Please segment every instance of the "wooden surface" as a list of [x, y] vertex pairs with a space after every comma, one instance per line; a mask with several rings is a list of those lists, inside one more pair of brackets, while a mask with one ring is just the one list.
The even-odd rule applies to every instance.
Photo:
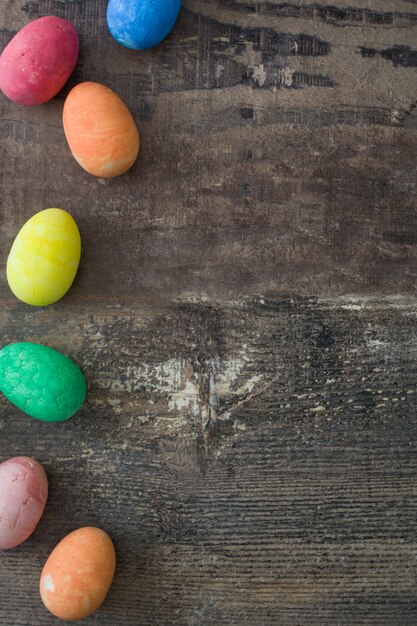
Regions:
[[[100, 525], [114, 537], [118, 558], [117, 575], [105, 605], [86, 622], [103, 626], [271, 626], [414, 626], [417, 622], [417, 359], [416, 304], [417, 4], [415, 0], [337, 0], [326, 2], [227, 0], [186, 0], [170, 38], [154, 50], [138, 53], [121, 48], [108, 34], [105, 21], [106, 1], [3, 0], [0, 9], [0, 45], [31, 19], [52, 13], [73, 20], [81, 37], [81, 59], [68, 87], [53, 102], [38, 108], [18, 107], [0, 97], [1, 270], [1, 344], [22, 340], [43, 342], [72, 356], [85, 372], [90, 386], [86, 405], [76, 417], [59, 425], [37, 423], [0, 398], [0, 461], [18, 454], [32, 455], [46, 466], [51, 494], [44, 517], [33, 537], [19, 548], [0, 554], [0, 626], [46, 626], [58, 622], [45, 611], [38, 596], [38, 578], [48, 553], [67, 532], [84, 525]], [[35, 212], [54, 205], [69, 210], [78, 220], [84, 245], [81, 270], [69, 295], [53, 307], [38, 310], [16, 302], [5, 282], [4, 261], [19, 226]], [[60, 121], [64, 97], [70, 86], [82, 80], [101, 80], [120, 94], [136, 118], [143, 142], [139, 161], [127, 175], [111, 181], [95, 180], [77, 166], [66, 146]]]

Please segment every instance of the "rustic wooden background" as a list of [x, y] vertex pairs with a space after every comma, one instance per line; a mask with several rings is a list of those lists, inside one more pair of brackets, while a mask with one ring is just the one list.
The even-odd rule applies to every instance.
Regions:
[[[78, 167], [66, 147], [60, 119], [66, 90], [49, 104], [35, 108], [18, 107], [0, 97], [1, 269], [1, 344], [22, 340], [42, 341], [74, 357], [89, 379], [87, 404], [75, 418], [58, 425], [36, 422], [0, 399], [0, 460], [19, 454], [32, 455], [46, 466], [51, 494], [44, 517], [32, 538], [19, 548], [0, 554], [0, 626], [44, 626], [58, 622], [45, 611], [38, 596], [38, 578], [48, 553], [67, 532], [84, 525], [100, 525], [113, 536], [118, 554], [117, 574], [105, 605], [86, 622], [103, 626], [272, 626], [415, 626], [417, 622], [417, 337], [416, 326], [417, 0], [336, 0], [324, 1], [187, 0], [170, 38], [154, 50], [138, 53], [119, 47], [106, 31], [105, 0], [1, 0], [0, 43], [3, 47], [20, 27], [41, 15], [54, 14], [73, 20], [81, 36], [81, 58], [69, 86], [83, 80], [103, 81], [123, 97], [137, 120], [143, 142], [139, 161], [127, 175], [111, 181], [96, 180]], [[18, 303], [7, 288], [4, 269], [9, 247], [21, 224], [36, 211], [53, 206], [69, 210], [78, 221], [84, 245], [81, 269], [70, 294], [55, 306], [39, 310]]]

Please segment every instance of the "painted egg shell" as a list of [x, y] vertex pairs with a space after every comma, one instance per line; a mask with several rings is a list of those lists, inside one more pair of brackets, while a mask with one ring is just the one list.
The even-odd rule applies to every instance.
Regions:
[[94, 82], [86, 82], [78, 85], [71, 90], [65, 102], [63, 114], [64, 131], [72, 154], [79, 164], [89, 173], [99, 177], [113, 177], [124, 173], [132, 166], [136, 159], [139, 151], [139, 136], [136, 125], [127, 107], [115, 93], [105, 86]]
[[0, 389], [7, 398], [22, 411], [34, 418], [49, 422], [60, 422], [72, 417], [81, 407], [85, 399], [87, 386], [85, 379], [80, 369], [72, 360], [55, 350], [43, 345], [25, 342], [6, 345], [0, 352]]
[[56, 302], [68, 291], [75, 277], [79, 264], [81, 252], [81, 242], [79, 230], [74, 220], [69, 213], [61, 209], [51, 208], [37, 213], [25, 223], [19, 232], [13, 244], [7, 260], [7, 279], [10, 287], [15, 296], [27, 304], [38, 306], [48, 305]]
[[43, 467], [34, 459], [27, 457], [14, 457], [0, 464], [0, 549], [12, 548], [24, 542], [34, 531], [43, 513], [46, 504], [48, 493], [48, 483]]
[[65, 537], [55, 548], [49, 557], [43, 569], [40, 580], [40, 592], [42, 600], [49, 611], [61, 619], [71, 621], [82, 619], [95, 611], [103, 602], [111, 585], [114, 575], [116, 560], [114, 546], [108, 534], [100, 529], [92, 527], [85, 527], [74, 531]]
[[109, 29], [113, 37], [121, 44], [128, 48], [139, 50], [150, 48], [160, 43], [169, 33], [173, 27], [178, 16], [181, 6], [181, 0], [110, 0], [107, 9], [107, 20]]
[[62, 88], [67, 81], [75, 66], [78, 58], [79, 44], [77, 31], [71, 23], [64, 19], [52, 15], [34, 20], [21, 29], [13, 38], [6, 47], [0, 57], [0, 88], [9, 99], [17, 103], [27, 105], [38, 105], [46, 102], [55, 96]]

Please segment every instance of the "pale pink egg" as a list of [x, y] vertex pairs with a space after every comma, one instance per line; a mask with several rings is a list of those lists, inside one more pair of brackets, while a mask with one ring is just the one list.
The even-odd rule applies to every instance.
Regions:
[[0, 549], [12, 548], [24, 542], [34, 531], [43, 513], [46, 504], [48, 493], [48, 484], [44, 468], [35, 460], [28, 457], [14, 457], [0, 464]]

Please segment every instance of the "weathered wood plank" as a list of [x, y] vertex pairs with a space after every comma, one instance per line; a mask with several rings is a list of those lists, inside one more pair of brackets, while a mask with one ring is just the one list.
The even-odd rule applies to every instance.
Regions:
[[[416, 175], [416, 143], [415, 139], [417, 88], [413, 65], [417, 12], [410, 6], [404, 23], [404, 2], [390, 2], [392, 23], [367, 21], [363, 16], [382, 9], [379, 3], [337, 10], [299, 3], [263, 5], [253, 14], [248, 3], [230, 10], [235, 5], [188, 2], [170, 39], [154, 50], [138, 55], [119, 46], [108, 35], [104, 17], [106, 3], [56, 3], [42, 0], [28, 3], [10, 2], [11, 11], [0, 11], [1, 37], [4, 43], [24, 20], [53, 11], [74, 20], [81, 33], [82, 54], [72, 84], [82, 79], [102, 80], [118, 91], [136, 115], [142, 135], [142, 153], [134, 170], [117, 181], [97, 181], [81, 170], [67, 151], [60, 121], [63, 95], [48, 105], [36, 108], [17, 107], [3, 98], [0, 103], [2, 218], [0, 249], [2, 262], [20, 223], [35, 211], [55, 204], [74, 212], [83, 233], [85, 254], [78, 292], [99, 295], [104, 288], [114, 294], [148, 296], [200, 294], [211, 298], [270, 290], [307, 294], [415, 292]], [[349, 21], [343, 12], [362, 15], [362, 25]], [[347, 24], [342, 28], [327, 16], [336, 14]], [[276, 7], [275, 22], [266, 7]]]
[[87, 404], [79, 415], [55, 428], [25, 417], [1, 399], [1, 454], [33, 454], [46, 465], [52, 489], [46, 515], [34, 537], [16, 551], [2, 554], [0, 616], [9, 624], [51, 625], [37, 599], [37, 577], [49, 549], [65, 532], [78, 525], [94, 522], [108, 529], [115, 538], [119, 557], [118, 573], [110, 597], [95, 620], [102, 625], [111, 624], [371, 624], [389, 626], [414, 623], [417, 616], [415, 523], [417, 514], [416, 299], [304, 299], [266, 296], [226, 305], [189, 302], [166, 305], [100, 303], [93, 306], [69, 304], [35, 312], [23, 306], [7, 305], [0, 314], [5, 341], [17, 340], [26, 328], [25, 338], [48, 343], [71, 354], [86, 371], [90, 387]]

